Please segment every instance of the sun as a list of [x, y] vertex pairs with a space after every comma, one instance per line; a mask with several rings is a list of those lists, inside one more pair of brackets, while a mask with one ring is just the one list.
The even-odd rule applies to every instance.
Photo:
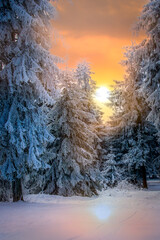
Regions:
[[108, 101], [110, 94], [110, 90], [109, 92], [108, 88], [101, 86], [103, 87], [99, 87], [96, 91], [95, 95], [95, 99], [102, 103], [106, 103]]

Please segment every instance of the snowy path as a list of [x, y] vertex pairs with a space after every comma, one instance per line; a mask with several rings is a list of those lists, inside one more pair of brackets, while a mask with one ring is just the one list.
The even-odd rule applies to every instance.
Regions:
[[0, 203], [0, 240], [160, 240], [160, 182], [151, 182], [148, 191], [142, 191], [131, 189], [127, 191], [116, 189], [105, 191], [99, 197], [89, 198], [74, 197], [70, 198], [65, 198], [56, 196], [40, 195], [29, 195], [25, 198], [27, 202], [9, 203]]

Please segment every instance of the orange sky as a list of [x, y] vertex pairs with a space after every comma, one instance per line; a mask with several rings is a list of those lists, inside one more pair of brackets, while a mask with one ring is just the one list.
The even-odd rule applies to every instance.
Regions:
[[[57, 32], [55, 33], [56, 39], [52, 50], [52, 54], [60, 56], [66, 59], [67, 63], [64, 64], [68, 67], [75, 67], [78, 62], [85, 60], [91, 63], [92, 70], [95, 73], [93, 77], [96, 81], [98, 86], [103, 86], [110, 87], [114, 80], [123, 80], [124, 68], [119, 63], [123, 58], [124, 47], [131, 44], [132, 40], [137, 41], [139, 40], [134, 37], [132, 28], [136, 22], [144, 4], [148, 1], [144, 0], [59, 0], [56, 4], [58, 15], [56, 20], [53, 25]], [[111, 111], [103, 107], [105, 114], [105, 120]]]

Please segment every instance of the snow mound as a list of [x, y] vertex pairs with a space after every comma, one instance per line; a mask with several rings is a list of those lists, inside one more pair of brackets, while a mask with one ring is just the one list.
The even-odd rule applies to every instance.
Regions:
[[[24, 197], [24, 201], [32, 203], [54, 204], [78, 204], [88, 201], [89, 201], [93, 198], [85, 197], [74, 196], [72, 197], [66, 197], [54, 195], [44, 194], [28, 194], [30, 195], [25, 195]], [[95, 198], [94, 196], [93, 199]]]

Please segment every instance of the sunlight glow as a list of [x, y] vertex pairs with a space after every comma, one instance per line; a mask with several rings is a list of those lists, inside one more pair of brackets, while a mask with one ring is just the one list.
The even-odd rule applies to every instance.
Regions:
[[94, 206], [91, 210], [94, 216], [96, 216], [98, 219], [99, 220], [103, 221], [107, 219], [108, 219], [111, 214], [111, 210], [108, 206], [104, 205], [96, 205], [98, 206]]
[[105, 87], [101, 87], [97, 89], [95, 94], [95, 98], [102, 103], [104, 103], [108, 101], [110, 95], [110, 91]]

